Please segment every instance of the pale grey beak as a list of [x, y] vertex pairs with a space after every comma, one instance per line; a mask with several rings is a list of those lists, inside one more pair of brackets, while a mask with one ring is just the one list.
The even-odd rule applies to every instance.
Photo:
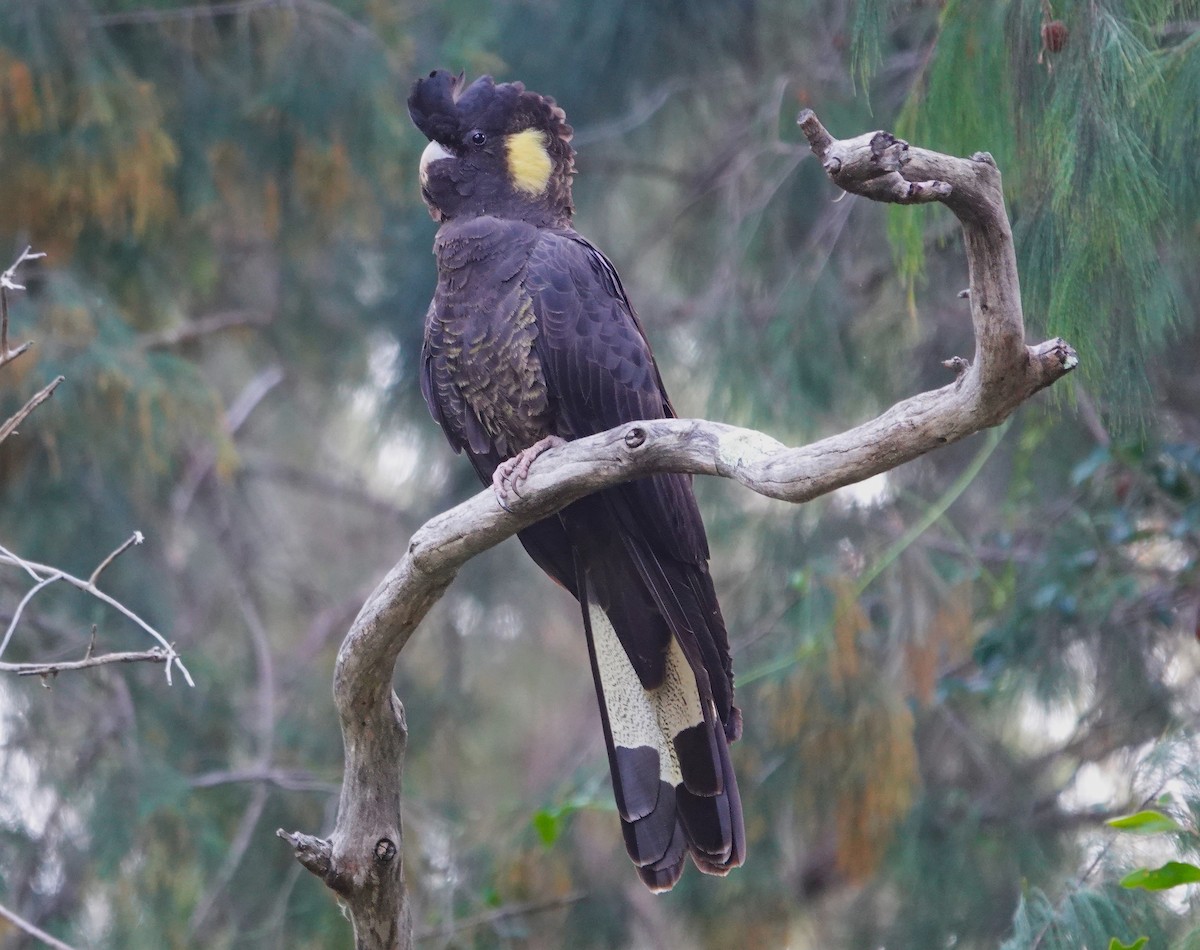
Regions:
[[421, 184], [424, 185], [427, 181], [428, 167], [431, 163], [442, 159], [455, 157], [447, 150], [436, 141], [431, 141], [426, 147], [423, 152], [420, 160], [419, 173]]

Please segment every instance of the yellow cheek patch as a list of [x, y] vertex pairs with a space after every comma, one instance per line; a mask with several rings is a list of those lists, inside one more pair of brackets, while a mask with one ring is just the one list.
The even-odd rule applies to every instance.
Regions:
[[552, 171], [552, 161], [547, 149], [547, 141], [545, 133], [536, 129], [526, 129], [508, 136], [506, 140], [508, 172], [516, 189], [535, 196], [545, 191]]

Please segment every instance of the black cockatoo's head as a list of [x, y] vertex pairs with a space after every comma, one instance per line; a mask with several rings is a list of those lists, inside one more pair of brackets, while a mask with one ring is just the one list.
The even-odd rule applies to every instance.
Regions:
[[435, 220], [441, 221], [484, 214], [527, 220], [540, 225], [565, 225], [572, 215], [571, 186], [575, 154], [570, 144], [572, 131], [561, 108], [550, 98], [526, 90], [520, 82], [498, 84], [488, 75], [465, 87], [462, 77], [440, 69], [414, 83], [408, 100], [409, 116], [430, 142], [420, 160], [421, 193]]

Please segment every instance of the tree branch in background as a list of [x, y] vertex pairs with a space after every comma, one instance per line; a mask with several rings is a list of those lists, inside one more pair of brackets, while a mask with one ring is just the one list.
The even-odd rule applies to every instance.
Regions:
[[[33, 411], [50, 397], [58, 386], [64, 381], [65, 377], [59, 376], [29, 399], [22, 407], [0, 426], [0, 442], [2, 442], [17, 431], [18, 427]], [[18, 356], [29, 348], [33, 343], [28, 343], [13, 352], [13, 356]]]
[[169, 663], [175, 658], [163, 648], [153, 648], [147, 651], [110, 653], [97, 656], [89, 656], [77, 661], [61, 661], [41, 663], [12, 663], [0, 662], [0, 672], [11, 672], [21, 676], [33, 676], [52, 677], [61, 672], [89, 669], [115, 663], [135, 663], [142, 662]]
[[432, 927], [416, 932], [416, 940], [437, 939], [448, 940], [459, 934], [478, 928], [495, 924], [514, 917], [524, 917], [569, 907], [586, 899], [588, 895], [581, 893], [570, 893], [560, 896], [505, 905], [459, 920], [452, 921], [448, 927]]
[[9, 318], [7, 298], [7, 290], [23, 290], [25, 286], [15, 283], [16, 271], [24, 261], [39, 259], [45, 256], [44, 252], [31, 252], [31, 247], [27, 246], [10, 267], [0, 275], [0, 367], [18, 357], [32, 346], [32, 342], [28, 342], [14, 350], [9, 349], [8, 335], [9, 331]]
[[272, 313], [253, 310], [231, 310], [211, 314], [191, 320], [177, 327], [142, 334], [135, 340], [135, 345], [142, 350], [165, 349], [191, 342], [198, 339], [229, 330], [270, 325], [272, 318]]
[[340, 896], [352, 916], [359, 950], [393, 950], [412, 946], [412, 924], [402, 858], [401, 773], [407, 738], [404, 708], [391, 689], [395, 663], [415, 628], [469, 559], [585, 495], [639, 477], [670, 472], [726, 476], [767, 497], [798, 503], [867, 478], [1003, 421], [1022, 402], [1071, 371], [1079, 361], [1073, 349], [1059, 338], [1034, 346], [1026, 345], [1015, 256], [997, 168], [986, 153], [963, 159], [912, 148], [883, 131], [844, 141], [834, 140], [808, 109], [797, 120], [831, 179], [845, 191], [882, 201], [900, 203], [939, 201], [952, 210], [964, 228], [976, 354], [950, 385], [901, 401], [870, 422], [804, 447], [788, 448], [760, 432], [701, 420], [669, 419], [632, 423], [552, 449], [536, 460], [509, 513], [489, 490], [430, 520], [412, 537], [406, 553], [364, 604], [343, 642], [334, 669], [334, 691], [345, 747], [345, 771], [336, 825], [329, 839], [278, 831], [296, 850], [296, 858]]
[[2, 905], [0, 905], [0, 917], [30, 936], [43, 943], [54, 950], [74, 950], [71, 946], [57, 939]]
[[[142, 535], [136, 531], [133, 536], [105, 558], [93, 572], [90, 579], [85, 580], [53, 567], [24, 559], [0, 546], [0, 563], [20, 567], [36, 582], [20, 601], [0, 642], [0, 656], [7, 647], [19, 623], [25, 608], [35, 595], [43, 589], [60, 581], [91, 595], [121, 613], [155, 639], [162, 647], [140, 654], [145, 661], [166, 663], [165, 670], [168, 685], [172, 682], [171, 668], [173, 664], [180, 671], [189, 686], [194, 686], [194, 681], [171, 643], [151, 625], [129, 608], [97, 587], [94, 580], [119, 554], [134, 544], [141, 543]], [[14, 664], [23, 668], [56, 666], [62, 669], [80, 669], [100, 665], [104, 662], [134, 662], [129, 658], [121, 661], [89, 656], [87, 665], [76, 665], [51, 663]], [[4, 670], [13, 664], [4, 664], [0, 670]], [[139, 654], [124, 654], [129, 657]]]
[[[142, 543], [145, 537], [137, 530], [131, 537], [101, 561], [86, 581], [62, 570], [27, 560], [0, 545], [0, 563], [21, 568], [35, 583], [21, 598], [0, 641], [1, 657], [15, 632], [26, 607], [37, 593], [57, 582], [62, 581], [95, 597], [124, 615], [159, 642], [160, 647], [141, 652], [127, 652], [92, 656], [96, 629], [83, 660], [60, 662], [0, 663], [0, 672], [42, 676], [44, 680], [62, 671], [88, 669], [113, 663], [163, 662], [168, 685], [172, 682], [172, 665], [180, 671], [188, 685], [194, 685], [192, 678], [171, 643], [136, 613], [97, 587], [99, 576], [128, 548]], [[0, 369], [29, 349], [31, 341], [11, 351], [8, 344], [9, 318], [7, 294], [9, 290], [24, 290], [23, 285], [16, 283], [16, 272], [23, 262], [43, 258], [46, 254], [33, 252], [27, 246], [10, 267], [0, 275]], [[59, 376], [27, 401], [17, 412], [0, 426], [0, 443], [16, 432], [18, 427], [34, 410], [48, 399], [65, 378]]]

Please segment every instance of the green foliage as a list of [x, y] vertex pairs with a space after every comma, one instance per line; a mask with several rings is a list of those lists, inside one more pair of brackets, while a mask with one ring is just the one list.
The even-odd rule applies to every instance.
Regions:
[[[1119, 881], [1123, 888], [1140, 888], [1153, 891], [1166, 890], [1188, 884], [1200, 882], [1200, 867], [1193, 863], [1172, 860], [1155, 869], [1140, 868], [1126, 875]], [[1145, 835], [1172, 833], [1186, 833], [1186, 829], [1170, 816], [1156, 810], [1151, 809], [1107, 821], [1108, 825], [1118, 830]], [[1196, 839], [1194, 828], [1190, 837]]]
[[[1061, 52], [1042, 48], [1043, 5], [1033, 0], [997, 4], [949, 3], [943, 8], [924, 74], [918, 77], [897, 127], [901, 135], [934, 148], [965, 154], [987, 147], [1003, 169], [1018, 242], [1025, 305], [1031, 327], [1087, 344], [1081, 347], [1084, 380], [1104, 397], [1107, 412], [1127, 421], [1148, 413], [1146, 367], [1156, 351], [1177, 331], [1182, 308], [1179, 281], [1189, 259], [1169, 237], [1190, 226], [1200, 188], [1187, 142], [1195, 137], [1196, 119], [1184, 89], [1196, 82], [1194, 39], [1162, 28], [1176, 10], [1168, 3], [1065, 3], [1054, 11], [1070, 31]], [[924, 271], [923, 237], [933, 218], [892, 208], [889, 229], [902, 274], [911, 281]]]
[[1110, 827], [1139, 834], [1152, 835], [1181, 830], [1179, 824], [1171, 817], [1153, 809], [1146, 809], [1133, 814], [1111, 819], [1105, 822]]
[[855, 5], [852, 33], [852, 46], [851, 69], [858, 83], [865, 89], [869, 87], [870, 80], [882, 61], [884, 40], [887, 26], [898, 4], [895, 0], [863, 0]]
[[1200, 866], [1186, 862], [1170, 861], [1155, 869], [1142, 868], [1128, 874], [1120, 882], [1121, 886], [1128, 888], [1141, 888], [1149, 890], [1164, 890], [1188, 884], [1200, 882]]
[[1097, 889], [1083, 889], [1068, 894], [1055, 902], [1040, 891], [1035, 890], [1023, 895], [1013, 921], [1013, 934], [1001, 945], [1001, 950], [1026, 950], [1035, 946], [1043, 950], [1074, 950], [1086, 946], [1110, 947], [1113, 940], [1131, 943], [1135, 946], [1167, 946], [1167, 935], [1147, 912], [1145, 906], [1127, 900], [1119, 888], [1104, 887]]

